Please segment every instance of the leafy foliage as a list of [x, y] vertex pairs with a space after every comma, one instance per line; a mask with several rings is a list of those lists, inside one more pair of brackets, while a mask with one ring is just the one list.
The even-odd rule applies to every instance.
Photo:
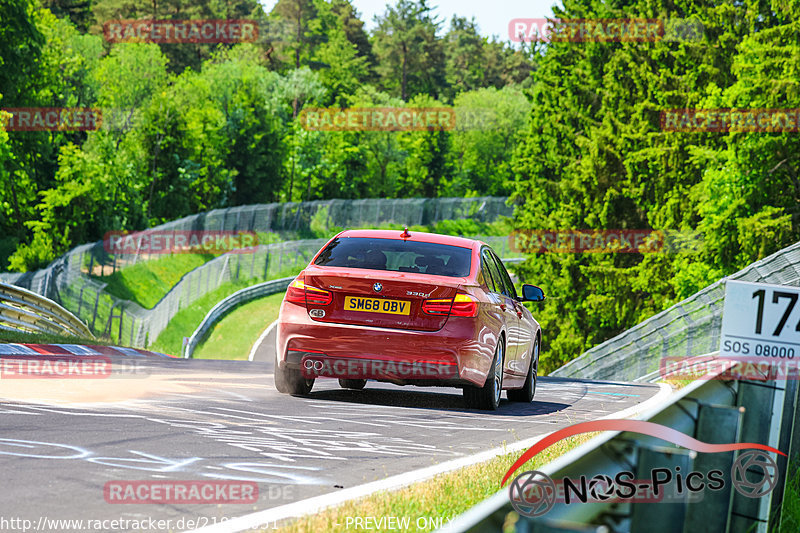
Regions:
[[[0, 262], [16, 270], [38, 268], [76, 244], [98, 239], [108, 230], [135, 230], [200, 211], [255, 202], [374, 197], [512, 195], [518, 207], [513, 224], [518, 229], [660, 229], [698, 231], [704, 239], [698, 251], [669, 254], [545, 254], [532, 256], [518, 269], [523, 278], [543, 286], [551, 299], [536, 311], [545, 329], [543, 371], [549, 370], [722, 277], [797, 240], [800, 235], [800, 141], [796, 133], [678, 133], [661, 130], [659, 112], [679, 108], [800, 108], [800, 12], [797, 2], [777, 0], [690, 0], [670, 5], [635, 0], [625, 3], [566, 0], [554, 11], [559, 18], [652, 18], [690, 20], [704, 30], [694, 39], [663, 39], [650, 42], [566, 42], [517, 46], [481, 36], [476, 21], [456, 16], [447, 23], [438, 19], [429, 0], [397, 0], [376, 18], [376, 28], [369, 34], [349, 0], [279, 0], [269, 14], [254, 0], [182, 2], [99, 0], [92, 2], [6, 0], [0, 7], [0, 104], [4, 107], [101, 107], [104, 127], [95, 131], [0, 131]], [[255, 44], [200, 44], [104, 43], [101, 26], [112, 19], [253, 18], [262, 30]], [[305, 108], [366, 108], [453, 106], [456, 127], [442, 131], [308, 131], [298, 118]]]

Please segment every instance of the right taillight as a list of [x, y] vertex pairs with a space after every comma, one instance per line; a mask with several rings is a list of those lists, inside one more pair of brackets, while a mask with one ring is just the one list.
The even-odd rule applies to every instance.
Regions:
[[450, 312], [451, 316], [473, 317], [477, 316], [478, 310], [478, 300], [466, 294], [460, 293], [456, 295]]
[[332, 302], [333, 296], [331, 292], [326, 290], [311, 286], [304, 283], [303, 279], [298, 277], [291, 283], [287, 289], [285, 300], [294, 303], [301, 305], [327, 305]]
[[432, 299], [423, 301], [422, 305], [422, 309], [426, 314], [437, 315], [445, 315], [465, 317], [473, 317], [477, 316], [478, 308], [478, 301], [474, 298], [466, 294], [459, 293], [452, 299]]

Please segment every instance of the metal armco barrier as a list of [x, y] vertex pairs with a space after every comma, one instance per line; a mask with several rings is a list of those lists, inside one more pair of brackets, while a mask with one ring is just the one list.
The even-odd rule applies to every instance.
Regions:
[[[102, 241], [78, 246], [42, 270], [24, 273], [0, 273], [0, 281], [28, 289], [56, 301], [86, 322], [91, 330], [121, 344], [140, 347], [150, 346], [178, 312], [226, 282], [257, 282], [275, 279], [299, 272], [327, 239], [291, 240], [257, 246], [253, 253], [233, 253], [222, 255], [186, 274], [153, 309], [144, 309], [135, 303], [119, 299], [106, 292], [103, 277], [131, 265], [164, 257], [158, 254], [110, 254], [104, 248]], [[444, 220], [470, 219], [491, 222], [513, 213], [513, 207], [506, 205], [507, 198], [497, 197], [466, 198], [336, 200], [295, 203], [254, 205], [215, 210], [187, 217], [152, 228], [159, 231], [242, 231], [274, 233], [284, 239], [312, 230], [332, 231], [345, 227], [366, 227], [388, 223], [405, 224], [429, 224]], [[508, 236], [485, 238], [501, 256], [508, 253]]]
[[506, 486], [492, 497], [468, 511], [447, 527], [445, 531], [482, 533], [515, 531], [519, 533], [565, 531], [681, 533], [708, 531], [727, 533], [779, 531], [798, 531], [800, 526], [791, 515], [780, 513], [786, 489], [798, 475], [798, 452], [800, 448], [800, 421], [797, 420], [798, 381], [748, 381], [711, 379], [695, 382], [676, 393], [667, 404], [637, 418], [670, 427], [704, 442], [716, 444], [743, 442], [766, 444], [788, 454], [775, 457], [779, 474], [775, 488], [768, 495], [753, 498], [744, 496], [732, 486], [732, 467], [738, 455], [746, 452], [703, 453], [686, 449], [647, 435], [625, 432], [606, 432], [539, 470], [554, 479], [587, 477], [604, 474], [613, 478], [620, 471], [633, 471], [636, 480], [651, 479], [651, 468], [679, 468], [682, 473], [723, 471], [724, 486], [719, 490], [704, 489], [695, 496], [700, 501], [662, 502], [573, 502], [569, 504], [558, 500], [548, 512], [536, 518], [521, 516], [510, 505], [508, 487], [515, 477], [525, 471], [525, 466], [513, 474]]
[[183, 358], [191, 358], [194, 351], [209, 330], [230, 311], [242, 304], [255, 299], [286, 291], [287, 287], [295, 277], [288, 277], [257, 284], [240, 290], [229, 296], [215, 305], [207, 314], [201, 323], [191, 336], [184, 349]]
[[[718, 349], [726, 279], [722, 279], [664, 311], [646, 320], [613, 338], [588, 350], [582, 355], [554, 371], [551, 375], [566, 378], [595, 379], [607, 379], [631, 381], [656, 370], [662, 358], [670, 356], [681, 356], [690, 357], [700, 353], [708, 353]], [[726, 278], [733, 280], [800, 286], [800, 242], [748, 266]]]
[[47, 333], [88, 338], [95, 338], [88, 327], [69, 311], [52, 301], [28, 290], [13, 286], [0, 283], [0, 329], [38, 333]]

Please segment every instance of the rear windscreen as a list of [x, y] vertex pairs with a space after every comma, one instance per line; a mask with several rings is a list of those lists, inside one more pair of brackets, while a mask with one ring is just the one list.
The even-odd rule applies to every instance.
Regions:
[[334, 239], [320, 254], [315, 260], [314, 265], [325, 266], [359, 268], [403, 272], [419, 273], [455, 277], [467, 277], [470, 272], [472, 249], [441, 244], [405, 241], [392, 239], [346, 237]]

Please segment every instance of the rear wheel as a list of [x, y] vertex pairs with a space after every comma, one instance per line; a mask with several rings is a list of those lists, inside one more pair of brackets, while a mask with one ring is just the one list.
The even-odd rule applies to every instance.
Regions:
[[534, 397], [537, 380], [537, 368], [539, 352], [539, 340], [537, 336], [532, 352], [531, 362], [525, 383], [521, 389], [507, 390], [507, 397], [509, 401], [530, 403]]
[[487, 410], [495, 410], [498, 408], [502, 389], [503, 365], [504, 355], [504, 343], [502, 337], [495, 352], [490, 371], [488, 375], [485, 383], [482, 387], [466, 386], [463, 390], [465, 402], [468, 408]]
[[349, 389], [360, 390], [364, 388], [367, 382], [367, 379], [351, 379], [339, 378], [339, 383], [342, 388]]
[[300, 370], [288, 368], [281, 369], [278, 364], [277, 353], [274, 363], [274, 380], [276, 388], [280, 393], [295, 395], [308, 395], [312, 389], [315, 380], [306, 378], [302, 374]]

